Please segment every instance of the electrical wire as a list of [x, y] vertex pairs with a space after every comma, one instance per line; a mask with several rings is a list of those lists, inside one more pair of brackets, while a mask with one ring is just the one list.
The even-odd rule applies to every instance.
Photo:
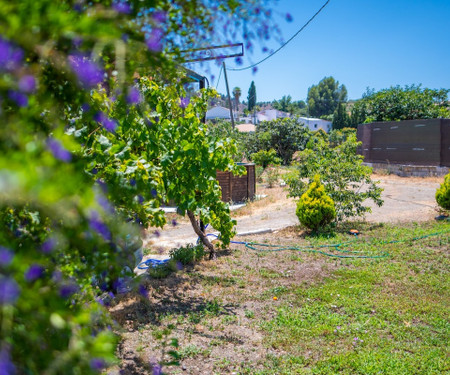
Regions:
[[276, 50], [258, 62], [246, 67], [240, 68], [232, 68], [228, 67], [227, 70], [234, 71], [241, 71], [253, 68], [265, 61], [274, 55], [287, 45], [289, 43], [308, 26], [321, 11], [327, 6], [330, 1], [331, 0], [327, 0], [322, 6], [304, 25], [288, 40]]

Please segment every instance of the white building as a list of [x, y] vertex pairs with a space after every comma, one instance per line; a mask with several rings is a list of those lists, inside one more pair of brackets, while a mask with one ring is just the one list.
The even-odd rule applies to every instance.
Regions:
[[330, 121], [321, 119], [304, 117], [298, 117], [298, 121], [306, 126], [312, 131], [316, 131], [320, 129], [321, 129], [327, 133], [331, 131], [332, 127], [332, 122]]
[[[207, 111], [205, 116], [206, 120], [219, 119], [231, 120], [230, 111], [229, 109], [224, 107], [218, 106], [211, 108]], [[234, 116], [236, 120], [236, 113], [233, 112], [233, 116]]]

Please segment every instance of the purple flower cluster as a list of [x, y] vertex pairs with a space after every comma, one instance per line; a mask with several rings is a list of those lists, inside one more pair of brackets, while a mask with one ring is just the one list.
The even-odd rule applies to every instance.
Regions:
[[190, 102], [190, 98], [188, 97], [181, 97], [180, 100], [180, 106], [183, 110], [184, 109], [188, 106]]
[[8, 94], [9, 98], [16, 103], [17, 106], [22, 107], [27, 107], [28, 105], [28, 97], [24, 94], [18, 91], [10, 90], [9, 89]]
[[116, 12], [124, 14], [130, 14], [131, 12], [131, 8], [130, 4], [127, 3], [129, 2], [122, 0], [117, 0], [119, 1], [115, 1], [112, 5], [112, 10], [113, 8]]
[[163, 44], [162, 42], [164, 34], [163, 30], [158, 27], [154, 27], [147, 36], [146, 40], [146, 44], [149, 50], [153, 52], [161, 52], [163, 48]]
[[35, 91], [36, 89], [36, 80], [34, 76], [32, 75], [23, 75], [25, 76], [21, 77], [18, 84], [19, 90], [25, 93], [31, 93]]
[[109, 229], [105, 223], [100, 219], [98, 213], [94, 210], [89, 221], [89, 225], [90, 229], [98, 234], [103, 237], [106, 241], [110, 241], [112, 237], [111, 233]]
[[13, 254], [9, 249], [2, 246], [0, 246], [0, 266], [7, 266], [12, 262], [13, 258]]
[[94, 120], [101, 124], [108, 132], [114, 133], [117, 129], [118, 125], [117, 121], [108, 117], [104, 112], [99, 112], [94, 116]]
[[47, 147], [51, 153], [52, 153], [55, 158], [67, 163], [71, 161], [72, 157], [72, 155], [69, 151], [65, 149], [61, 143], [57, 140], [53, 138], [49, 138], [47, 141]]
[[45, 269], [44, 267], [38, 264], [32, 264], [25, 273], [24, 277], [27, 282], [32, 282], [42, 277], [44, 273]]
[[286, 13], [285, 18], [287, 22], [292, 22], [293, 20], [293, 18], [291, 14], [290, 13]]
[[99, 358], [92, 358], [90, 362], [90, 367], [95, 371], [99, 371], [103, 370], [106, 366], [105, 362], [103, 359]]
[[77, 292], [78, 292], [79, 288], [76, 284], [72, 283], [65, 283], [60, 286], [59, 293], [61, 297], [67, 299]]
[[141, 94], [137, 88], [133, 87], [131, 87], [128, 92], [127, 98], [127, 102], [130, 104], [138, 104], [142, 102], [143, 100]]
[[57, 242], [55, 238], [51, 237], [50, 237], [42, 243], [41, 247], [41, 251], [45, 254], [48, 254], [52, 252], [56, 246]]
[[15, 70], [20, 66], [22, 62], [24, 57], [24, 53], [20, 48], [16, 47], [12, 44], [0, 36], [0, 71], [11, 71]]
[[10, 352], [7, 348], [3, 347], [0, 352], [0, 374], [3, 375], [14, 375], [16, 372], [16, 368], [15, 366], [11, 360]]
[[103, 81], [104, 72], [96, 63], [81, 55], [69, 55], [68, 60], [69, 64], [72, 69], [83, 87], [88, 89], [93, 88]]
[[0, 305], [10, 304], [14, 304], [18, 298], [20, 294], [20, 289], [18, 285], [14, 279], [7, 277], [3, 277], [1, 278], [0, 279]]

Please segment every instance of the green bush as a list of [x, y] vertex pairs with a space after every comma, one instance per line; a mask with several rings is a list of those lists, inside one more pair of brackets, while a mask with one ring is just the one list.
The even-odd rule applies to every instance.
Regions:
[[441, 185], [439, 189], [437, 189], [435, 197], [437, 202], [439, 206], [446, 210], [450, 210], [450, 173], [445, 176], [444, 182]]
[[169, 254], [172, 260], [179, 262], [184, 265], [193, 263], [200, 260], [205, 256], [205, 252], [204, 248], [202, 244], [197, 244], [195, 247], [191, 244], [186, 245], [188, 246], [177, 248], [171, 249]]
[[269, 165], [273, 164], [274, 165], [278, 165], [281, 163], [281, 159], [277, 157], [277, 152], [273, 149], [268, 150], [270, 151], [261, 150], [251, 155], [251, 160], [256, 164], [263, 167], [263, 169], [266, 169]]
[[309, 186], [308, 190], [303, 194], [297, 204], [296, 214], [301, 224], [314, 231], [329, 224], [336, 216], [335, 206], [333, 200], [325, 193], [325, 189], [320, 180], [319, 175], [315, 175], [313, 182]]

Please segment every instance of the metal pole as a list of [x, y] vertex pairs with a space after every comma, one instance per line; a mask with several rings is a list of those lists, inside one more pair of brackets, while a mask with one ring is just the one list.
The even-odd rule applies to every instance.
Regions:
[[233, 130], [235, 127], [234, 119], [233, 115], [231, 99], [230, 94], [228, 82], [227, 75], [226, 66], [224, 61], [223, 64], [224, 75], [226, 86], [228, 98], [231, 120]]

